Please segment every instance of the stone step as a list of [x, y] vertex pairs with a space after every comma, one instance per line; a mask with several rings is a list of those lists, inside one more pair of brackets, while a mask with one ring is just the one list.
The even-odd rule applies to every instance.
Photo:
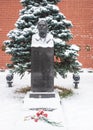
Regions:
[[[26, 97], [24, 99], [24, 117], [30, 117], [30, 119], [29, 121], [28, 119], [24, 125], [26, 125], [30, 128], [32, 129], [33, 127], [35, 130], [46, 129], [61, 130], [66, 130], [66, 126], [64, 118], [64, 113], [63, 115], [62, 107], [60, 103], [60, 98], [57, 91], [49, 93], [35, 93], [34, 94], [42, 94], [40, 95], [44, 94], [43, 95], [45, 94], [45, 96], [48, 94], [49, 96], [49, 94], [53, 95], [52, 94], [56, 96], [45, 98], [39, 97], [41, 98], [36, 98], [36, 97], [34, 98], [35, 95], [33, 97], [30, 95], [34, 93], [33, 92], [27, 93]], [[51, 125], [51, 123], [47, 123], [44, 121], [38, 120], [40, 121], [36, 122], [35, 121], [31, 119], [31, 116], [33, 116], [39, 111], [42, 110], [46, 113], [47, 113], [48, 117], [47, 119], [48, 119], [53, 122], [55, 122], [54, 125]], [[56, 126], [55, 123], [59, 123], [59, 126]]]

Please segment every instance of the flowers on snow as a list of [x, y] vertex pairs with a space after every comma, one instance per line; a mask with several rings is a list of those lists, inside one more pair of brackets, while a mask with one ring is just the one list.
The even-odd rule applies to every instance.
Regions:
[[62, 127], [61, 123], [59, 122], [52, 121], [48, 119], [48, 114], [43, 110], [39, 110], [39, 111], [34, 114], [36, 115], [31, 116], [27, 116], [23, 119], [26, 120], [30, 120], [30, 119], [35, 121], [33, 122], [38, 122], [40, 120], [50, 124], [54, 126], [57, 126]]

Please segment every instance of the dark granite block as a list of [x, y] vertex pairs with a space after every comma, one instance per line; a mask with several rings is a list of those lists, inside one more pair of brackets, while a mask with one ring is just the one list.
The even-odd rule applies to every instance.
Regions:
[[51, 92], [53, 91], [54, 83], [54, 48], [51, 48], [47, 47], [49, 48], [36, 47], [32, 47], [31, 50], [31, 81], [32, 91], [35, 92]]

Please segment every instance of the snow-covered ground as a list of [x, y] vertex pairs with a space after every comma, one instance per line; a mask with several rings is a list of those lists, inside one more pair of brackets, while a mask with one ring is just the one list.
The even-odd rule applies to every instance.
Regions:
[[[89, 73], [87, 68], [86, 70], [85, 68], [84, 72], [80, 73], [80, 80], [79, 87], [78, 89], [74, 89], [72, 75], [73, 74], [69, 73], [67, 78], [66, 79], [62, 79], [59, 75], [55, 80], [55, 85], [63, 86], [64, 87], [68, 88], [72, 88], [74, 92], [74, 95], [68, 98], [66, 98], [62, 99], [62, 114], [59, 116], [63, 116], [64, 121], [62, 122], [65, 127], [65, 130], [93, 130], [93, 118], [92, 120], [93, 114], [93, 73]], [[29, 130], [31, 129], [38, 130], [34, 127], [37, 126], [41, 128], [39, 129], [51, 129], [58, 130], [58, 128], [56, 128], [53, 126], [45, 125], [45, 123], [44, 122], [40, 122], [40, 124], [35, 122], [31, 123], [32, 121], [33, 120], [24, 121], [24, 116], [31, 114], [29, 110], [25, 110], [23, 106], [24, 106], [23, 99], [24, 95], [19, 94], [15, 93], [15, 90], [18, 88], [29, 86], [30, 86], [30, 83], [31, 79], [29, 74], [28, 76], [27, 72], [24, 77], [21, 80], [20, 77], [16, 74], [15, 76], [14, 74], [13, 87], [9, 88], [7, 85], [6, 80], [6, 76], [8, 72], [7, 70], [4, 72], [0, 72], [0, 129], [3, 130]], [[56, 114], [57, 115], [52, 115], [55, 117], [58, 115]], [[60, 129], [63, 130], [63, 128]]]

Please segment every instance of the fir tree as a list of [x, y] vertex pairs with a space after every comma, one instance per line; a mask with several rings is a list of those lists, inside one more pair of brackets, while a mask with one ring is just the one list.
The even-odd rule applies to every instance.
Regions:
[[75, 46], [75, 45], [68, 44], [68, 41], [73, 37], [71, 33], [70, 29], [72, 26], [72, 25], [71, 21], [67, 20], [66, 19], [66, 18], [59, 10], [58, 6], [56, 4], [61, 1], [59, 0], [22, 0], [20, 1], [23, 7], [19, 14], [19, 17], [15, 24], [15, 29], [10, 31], [8, 34], [9, 40], [5, 41], [4, 43], [6, 46], [6, 53], [10, 54], [12, 56], [11, 58], [12, 64], [8, 64], [9, 68], [11, 65], [14, 69], [14, 72], [16, 72], [22, 75], [23, 75], [25, 71], [27, 71], [31, 70], [31, 45], [32, 35], [36, 33], [37, 29], [36, 26], [39, 19], [40, 18], [45, 18], [48, 24], [48, 28], [54, 38], [54, 54], [56, 61], [55, 59], [54, 66], [55, 72], [58, 72], [61, 76], [65, 77], [65, 75], [68, 71], [72, 72], [76, 72], [79, 70], [80, 66], [80, 65], [77, 59], [78, 54], [78, 50]]

